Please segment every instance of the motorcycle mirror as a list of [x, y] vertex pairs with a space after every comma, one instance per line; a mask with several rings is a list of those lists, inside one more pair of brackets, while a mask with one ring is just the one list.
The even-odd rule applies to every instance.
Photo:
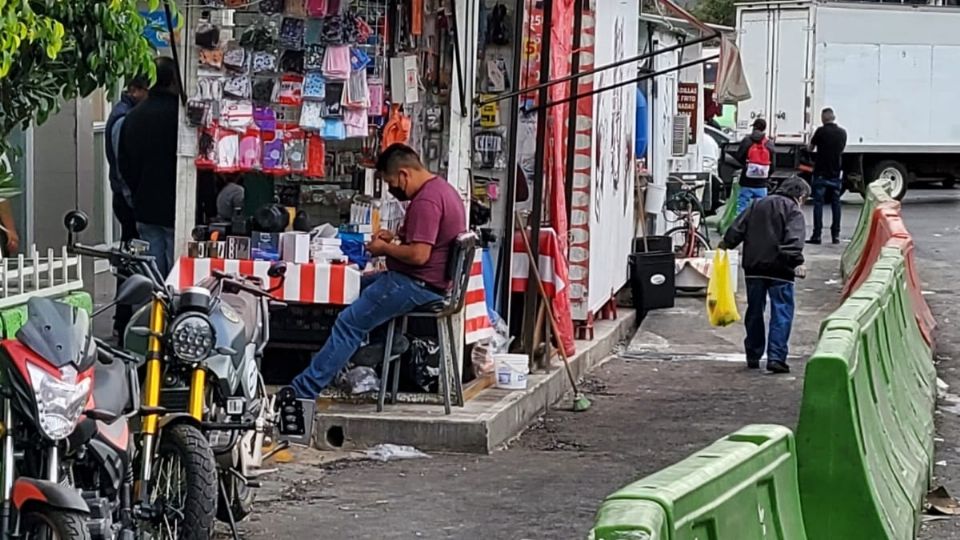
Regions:
[[79, 210], [72, 210], [65, 215], [64, 222], [65, 228], [71, 233], [77, 234], [85, 230], [89, 224], [89, 219], [85, 213]]
[[133, 274], [125, 279], [118, 289], [114, 302], [119, 305], [135, 306], [145, 303], [150, 297], [153, 292], [153, 282], [145, 276], [140, 274]]
[[272, 264], [268, 270], [268, 276], [272, 278], [279, 278], [285, 276], [287, 268], [285, 263], [280, 262]]

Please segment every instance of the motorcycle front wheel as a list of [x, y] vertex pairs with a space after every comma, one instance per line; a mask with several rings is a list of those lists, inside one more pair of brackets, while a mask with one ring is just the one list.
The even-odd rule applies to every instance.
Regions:
[[89, 540], [91, 536], [85, 522], [84, 516], [79, 513], [48, 509], [25, 513], [22, 518], [21, 537], [25, 540]]
[[157, 540], [209, 540], [213, 534], [217, 497], [217, 471], [213, 453], [206, 438], [196, 427], [185, 424], [177, 424], [162, 431], [159, 447], [155, 457], [154, 478], [149, 492], [151, 506], [157, 510], [158, 516], [152, 521], [150, 538]]

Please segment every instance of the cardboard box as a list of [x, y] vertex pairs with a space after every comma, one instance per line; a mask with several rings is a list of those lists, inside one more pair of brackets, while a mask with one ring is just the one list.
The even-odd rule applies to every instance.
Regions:
[[296, 263], [306, 263], [310, 262], [310, 239], [308, 234], [299, 232], [285, 232], [280, 235], [280, 256], [284, 261]]
[[251, 238], [251, 255], [253, 259], [275, 261], [280, 260], [280, 233], [258, 232], [253, 232]]
[[239, 236], [229, 236], [227, 239], [226, 259], [245, 260], [251, 258], [251, 238]]

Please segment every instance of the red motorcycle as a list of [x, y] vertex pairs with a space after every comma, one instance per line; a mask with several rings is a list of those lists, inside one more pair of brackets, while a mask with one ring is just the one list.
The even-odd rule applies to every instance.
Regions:
[[90, 510], [79, 490], [71, 486], [70, 469], [63, 456], [77, 452], [76, 442], [89, 440], [93, 433], [77, 433], [90, 428], [77, 429], [84, 410], [91, 407], [97, 347], [90, 333], [89, 317], [85, 311], [44, 298], [33, 298], [27, 303], [28, 320], [17, 333], [17, 340], [5, 340], [0, 343], [0, 375], [4, 384], [0, 390], [2, 401], [2, 423], [0, 429], [3, 501], [0, 513], [0, 538], [90, 539], [86, 522]]

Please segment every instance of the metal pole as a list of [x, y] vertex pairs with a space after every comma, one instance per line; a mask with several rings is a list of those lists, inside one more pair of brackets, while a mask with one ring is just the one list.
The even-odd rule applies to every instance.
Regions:
[[[517, 156], [517, 142], [520, 102], [519, 94], [514, 94], [509, 102], [511, 107], [510, 122], [508, 130], [508, 167], [507, 172], [505, 224], [501, 241], [501, 255], [499, 259], [499, 290], [497, 306], [502, 317], [510, 324], [512, 285], [512, 262], [515, 225], [514, 211], [515, 205], [518, 161]], [[515, 3], [513, 37], [514, 35], [512, 81], [519, 86], [522, 73], [521, 57], [523, 49], [522, 38], [524, 30], [523, 21], [524, 2], [519, 0]]]
[[[573, 178], [575, 173], [575, 162], [578, 95], [580, 80], [570, 82], [570, 96], [574, 99], [568, 111], [568, 126], [565, 171], [565, 193], [567, 216], [568, 223], [572, 217]], [[575, 0], [574, 13], [573, 54], [571, 68], [572, 73], [579, 71], [581, 55], [580, 49], [582, 42], [581, 38], [584, 0]]]
[[[547, 102], [550, 78], [552, 14], [553, 0], [542, 0], [543, 16], [540, 53], [540, 82], [538, 86], [537, 131], [531, 214], [529, 218], [530, 234], [530, 249], [532, 256], [531, 265], [539, 262], [539, 240], [545, 178], [544, 169], [544, 162], [547, 133], [547, 108], [539, 105]], [[536, 345], [532, 341], [539, 299], [537, 286], [534, 282], [532, 270], [528, 275], [528, 281], [524, 305], [523, 340], [531, 340], [527, 348], [532, 359]]]
[[[576, 73], [553, 80], [547, 80], [535, 86], [501, 94], [485, 100], [479, 100], [477, 104], [479, 106], [500, 101], [541, 89], [545, 86], [551, 86], [625, 65], [642, 61], [657, 55], [682, 49], [689, 46], [710, 41], [720, 36], [719, 32], [708, 36], [691, 41], [687, 41], [648, 53], [635, 56], [583, 72]], [[575, 36], [579, 39], [579, 33]]]
[[657, 72], [644, 74], [636, 78], [627, 80], [622, 82], [581, 94], [582, 95], [568, 97], [541, 105], [538, 104], [534, 109], [539, 112], [541, 109], [545, 109], [568, 102], [572, 100], [587, 97], [639, 82], [665, 74], [695, 66], [719, 58], [719, 54], [710, 57], [696, 60], [674, 66]]

